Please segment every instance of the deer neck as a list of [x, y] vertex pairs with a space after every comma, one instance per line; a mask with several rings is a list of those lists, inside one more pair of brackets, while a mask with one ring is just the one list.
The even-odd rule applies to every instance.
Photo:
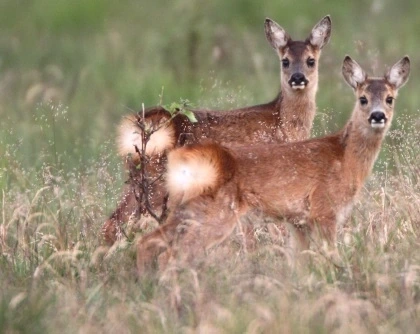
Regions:
[[278, 107], [279, 135], [283, 137], [285, 142], [291, 142], [304, 140], [309, 138], [316, 110], [316, 86], [303, 91], [292, 91], [289, 89], [283, 89], [280, 94]]
[[345, 148], [343, 165], [345, 166], [345, 176], [350, 177], [358, 188], [362, 186], [365, 180], [372, 170], [375, 161], [380, 150], [382, 141], [384, 137], [384, 133], [376, 133], [367, 129], [362, 130], [358, 129], [354, 122], [350, 121], [346, 126], [343, 132], [343, 137]]

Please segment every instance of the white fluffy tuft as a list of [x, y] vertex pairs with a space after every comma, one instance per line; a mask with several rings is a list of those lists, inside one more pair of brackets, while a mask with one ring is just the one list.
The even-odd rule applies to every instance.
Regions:
[[202, 157], [180, 157], [176, 151], [175, 154], [170, 154], [168, 158], [168, 166], [166, 182], [169, 193], [173, 196], [180, 198], [181, 203], [201, 194], [208, 189], [213, 188], [217, 181], [218, 175], [216, 166], [210, 161], [201, 156]]
[[[142, 135], [141, 130], [137, 125], [135, 114], [128, 117], [124, 118], [119, 127], [117, 136], [118, 150], [119, 154], [124, 157], [130, 154], [136, 154], [135, 145], [140, 151], [142, 146]], [[174, 147], [175, 143], [175, 136], [173, 127], [169, 124], [167, 125], [162, 125], [161, 128], [152, 134], [146, 146], [146, 154], [153, 155], [161, 153], [170, 148]]]

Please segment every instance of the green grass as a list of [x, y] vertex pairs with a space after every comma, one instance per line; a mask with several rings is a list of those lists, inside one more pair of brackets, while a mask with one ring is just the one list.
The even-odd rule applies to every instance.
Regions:
[[[66, 332], [166, 332], [279, 333], [298, 332], [307, 333], [340, 332], [415, 333], [420, 326], [420, 257], [419, 253], [420, 193], [419, 79], [418, 70], [420, 15], [417, 2], [374, 1], [360, 0], [349, 2], [325, 1], [206, 1], [90, 1], [4, 0], [0, 8], [0, 332]], [[295, 38], [305, 38], [316, 21], [330, 13], [333, 21], [332, 39], [322, 54], [315, 135], [330, 133], [344, 124], [352, 109], [354, 98], [341, 76], [341, 62], [347, 53], [372, 73], [380, 75], [405, 54], [411, 55], [412, 73], [409, 83], [400, 91], [394, 122], [373, 173], [355, 206], [352, 217], [339, 234], [339, 249], [346, 265], [344, 269], [337, 269], [315, 253], [308, 254], [308, 265], [297, 268], [292, 263], [287, 245], [258, 224], [256, 232], [260, 240], [256, 253], [244, 253], [237, 242], [231, 241], [210, 252], [206, 260], [195, 268], [169, 268], [158, 276], [138, 279], [135, 274], [135, 249], [130, 243], [109, 250], [101, 245], [100, 229], [108, 214], [115, 208], [125, 176], [115, 149], [115, 128], [123, 114], [159, 103], [162, 92], [164, 105], [185, 98], [197, 106], [221, 109], [267, 102], [276, 95], [279, 84], [279, 61], [264, 38], [263, 23], [266, 16], [275, 20]]]

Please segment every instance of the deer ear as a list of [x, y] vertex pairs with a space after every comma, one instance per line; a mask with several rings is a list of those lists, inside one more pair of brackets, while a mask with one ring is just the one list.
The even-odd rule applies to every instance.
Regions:
[[290, 40], [291, 38], [283, 28], [275, 22], [268, 18], [266, 18], [265, 23], [265, 31], [266, 37], [271, 46], [276, 50], [285, 47]]
[[398, 89], [404, 85], [408, 80], [409, 75], [410, 71], [410, 61], [408, 56], [405, 56], [405, 57], [392, 66], [392, 67], [389, 71], [385, 76], [386, 80], [397, 89]]
[[309, 41], [311, 45], [320, 49], [329, 42], [331, 34], [331, 19], [329, 15], [327, 15], [316, 24], [312, 30], [310, 35], [307, 40]]
[[355, 89], [366, 80], [367, 76], [366, 74], [363, 70], [358, 63], [351, 59], [351, 58], [352, 57], [346, 56], [343, 62], [342, 71], [344, 78], [349, 85], [354, 89]]

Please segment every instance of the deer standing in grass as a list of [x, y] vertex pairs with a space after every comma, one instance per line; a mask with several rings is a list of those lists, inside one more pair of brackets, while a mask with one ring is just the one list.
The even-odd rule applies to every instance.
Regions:
[[277, 219], [283, 218], [291, 228], [298, 250], [308, 249], [311, 241], [325, 249], [334, 261], [339, 259], [336, 247], [336, 228], [349, 217], [354, 200], [372, 169], [385, 135], [393, 119], [394, 103], [398, 89], [406, 83], [410, 69], [409, 57], [402, 58], [382, 77], [368, 77], [360, 66], [348, 56], [344, 60], [342, 70], [345, 80], [355, 90], [356, 102], [351, 118], [343, 129], [331, 135], [295, 143], [244, 146], [228, 149], [216, 143], [195, 144], [178, 148], [169, 153], [166, 179], [170, 196], [171, 212], [166, 223], [140, 240], [138, 247], [137, 261], [139, 274], [143, 273], [154, 257], [165, 250], [175, 253], [182, 259], [191, 261], [201, 252], [222, 241], [230, 234], [237, 222], [238, 217], [252, 210], [258, 210]]
[[[275, 22], [269, 19], [265, 20], [265, 33], [269, 42], [278, 54], [281, 64], [281, 91], [275, 99], [268, 103], [234, 110], [224, 111], [192, 110], [198, 122], [191, 122], [186, 116], [178, 115], [173, 118], [169, 112], [162, 107], [155, 107], [145, 110], [143, 119], [143, 113], [128, 116], [123, 120], [119, 130], [118, 141], [120, 155], [126, 158], [129, 154], [134, 161], [134, 168], [130, 168], [130, 178], [135, 179], [138, 171], [135, 166], [138, 162], [139, 157], [136, 147], [141, 149], [143, 136], [140, 124], [145, 124], [150, 130], [158, 130], [151, 135], [144, 152], [150, 157], [146, 167], [148, 174], [156, 180], [150, 185], [147, 200], [153, 210], [159, 210], [162, 206], [166, 193], [163, 179], [159, 177], [164, 173], [167, 152], [185, 144], [185, 139], [194, 138], [194, 142], [210, 139], [227, 146], [238, 144], [246, 144], [253, 145], [257, 143], [290, 142], [309, 138], [316, 110], [316, 95], [318, 84], [318, 62], [322, 47], [329, 42], [331, 31], [331, 17], [326, 16], [316, 24], [305, 41], [293, 41], [287, 32]], [[137, 216], [147, 213], [146, 208], [140, 206], [136, 197], [136, 189], [127, 185], [122, 200], [115, 211], [104, 225], [103, 230], [105, 240], [111, 245], [116, 239], [116, 233], [120, 225], [128, 220], [133, 213]]]

